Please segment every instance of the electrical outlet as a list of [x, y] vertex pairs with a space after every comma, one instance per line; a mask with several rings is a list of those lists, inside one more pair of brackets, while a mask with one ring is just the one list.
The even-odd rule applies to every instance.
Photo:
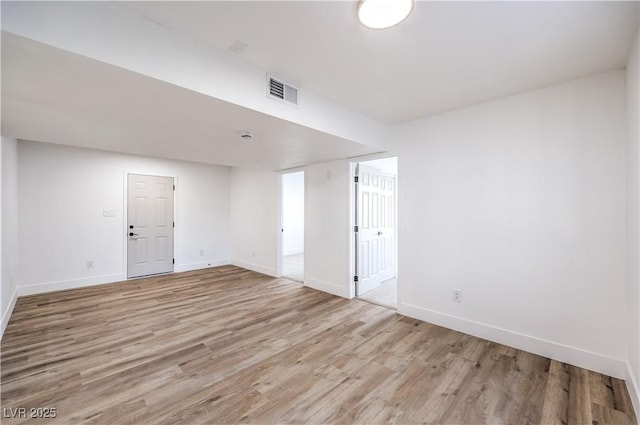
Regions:
[[252, 257], [255, 257], [256, 256], [255, 251], [256, 250], [252, 251]]
[[452, 300], [455, 302], [462, 303], [462, 291], [458, 289], [454, 289], [453, 292]]
[[94, 264], [93, 260], [87, 260], [87, 269], [91, 269], [94, 268]]
[[200, 256], [204, 256], [204, 249], [200, 249]]

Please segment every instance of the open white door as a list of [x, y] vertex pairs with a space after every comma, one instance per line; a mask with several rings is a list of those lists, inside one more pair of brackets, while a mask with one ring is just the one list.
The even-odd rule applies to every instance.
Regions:
[[382, 281], [395, 277], [394, 213], [395, 199], [395, 176], [384, 173], [376, 168], [360, 163], [358, 167], [357, 224], [357, 272], [358, 276], [357, 295], [361, 295], [378, 286]]
[[128, 260], [127, 274], [128, 278], [171, 272], [173, 271], [173, 257], [174, 221], [173, 217], [174, 185], [172, 177], [165, 177], [128, 174], [128, 209], [127, 213], [128, 221], [127, 229], [128, 247], [127, 254]]
[[281, 174], [281, 245], [281, 268], [282, 276], [298, 282], [304, 282], [304, 204], [305, 190], [304, 171]]

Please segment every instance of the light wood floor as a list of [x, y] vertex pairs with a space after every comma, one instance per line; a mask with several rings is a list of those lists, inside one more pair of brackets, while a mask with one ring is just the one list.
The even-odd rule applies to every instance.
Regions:
[[276, 279], [230, 266], [20, 298], [1, 343], [1, 390], [3, 417], [13, 408], [56, 408], [57, 418], [35, 421], [2, 418], [2, 423], [93, 424], [225, 424], [245, 423], [344, 424], [599, 424], [635, 424], [630, 400], [622, 381], [398, 315], [388, 309], [357, 300], [350, 301], [312, 290], [285, 279]]

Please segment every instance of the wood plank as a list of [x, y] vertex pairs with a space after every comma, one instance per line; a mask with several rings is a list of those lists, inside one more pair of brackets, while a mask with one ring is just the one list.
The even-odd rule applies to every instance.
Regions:
[[624, 381], [619, 379], [614, 378], [610, 378], [612, 388], [614, 403], [613, 407], [614, 409], [625, 413], [633, 418], [632, 422], [637, 424], [637, 412], [634, 412], [633, 406], [628, 392]]
[[635, 418], [628, 414], [614, 409], [597, 404], [593, 403], [592, 406], [592, 412], [593, 424], [606, 424], [629, 425], [637, 425]]
[[569, 374], [570, 378], [569, 385], [569, 406], [568, 425], [579, 425], [590, 424], [593, 422], [591, 408], [592, 406], [590, 394], [590, 386], [589, 371], [573, 366], [569, 366]]
[[569, 366], [551, 359], [547, 380], [541, 417], [541, 424], [556, 425], [564, 425], [568, 424], [569, 408], [570, 377], [569, 372]]
[[397, 315], [394, 311], [357, 300], [347, 300], [316, 291], [286, 279], [277, 279], [233, 266], [214, 268], [19, 298], [1, 344], [1, 399], [3, 408], [56, 407], [56, 419], [1, 418], [3, 424], [33, 423], [60, 424], [208, 424], [212, 423], [459, 424], [579, 424], [636, 423], [625, 382], [420, 321]]
[[615, 403], [611, 378], [601, 374], [593, 372], [589, 372], [589, 379], [590, 395], [592, 403], [598, 404], [604, 407], [615, 409]]

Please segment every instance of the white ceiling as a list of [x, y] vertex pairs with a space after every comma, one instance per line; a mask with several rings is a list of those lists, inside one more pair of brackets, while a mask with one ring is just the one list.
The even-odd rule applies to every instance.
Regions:
[[370, 30], [359, 24], [355, 18], [356, 1], [236, 1], [232, 2], [124, 2], [122, 6], [168, 28], [219, 48], [227, 49], [238, 40], [249, 45], [239, 56], [252, 64], [337, 103], [345, 105], [384, 123], [402, 122], [623, 67], [639, 21], [639, 2], [416, 2], [413, 13], [402, 24], [387, 30]]
[[[275, 170], [285, 169], [312, 163], [357, 156], [377, 152], [374, 148], [353, 142], [226, 102], [107, 64], [7, 33], [2, 33], [2, 134], [10, 137], [156, 157]], [[239, 135], [249, 124], [255, 139], [244, 140]]]
[[[369, 30], [358, 23], [355, 17], [356, 1], [237, 1], [233, 2], [124, 2], [110, 5], [129, 16], [155, 21], [154, 27], [229, 54], [300, 87], [387, 124], [402, 122], [606, 71], [623, 68], [633, 38], [638, 28], [639, 2], [417, 2], [412, 15], [401, 24], [388, 30]], [[337, 137], [61, 49], [3, 32], [2, 41], [2, 134], [11, 137], [152, 156], [276, 170], [373, 153], [376, 148]], [[239, 131], [250, 129], [257, 135], [250, 143], [239, 138]], [[228, 49], [238, 41], [249, 46], [239, 54]], [[78, 6], [90, 11], [90, 2]], [[106, 40], [112, 34], [100, 34]]]

